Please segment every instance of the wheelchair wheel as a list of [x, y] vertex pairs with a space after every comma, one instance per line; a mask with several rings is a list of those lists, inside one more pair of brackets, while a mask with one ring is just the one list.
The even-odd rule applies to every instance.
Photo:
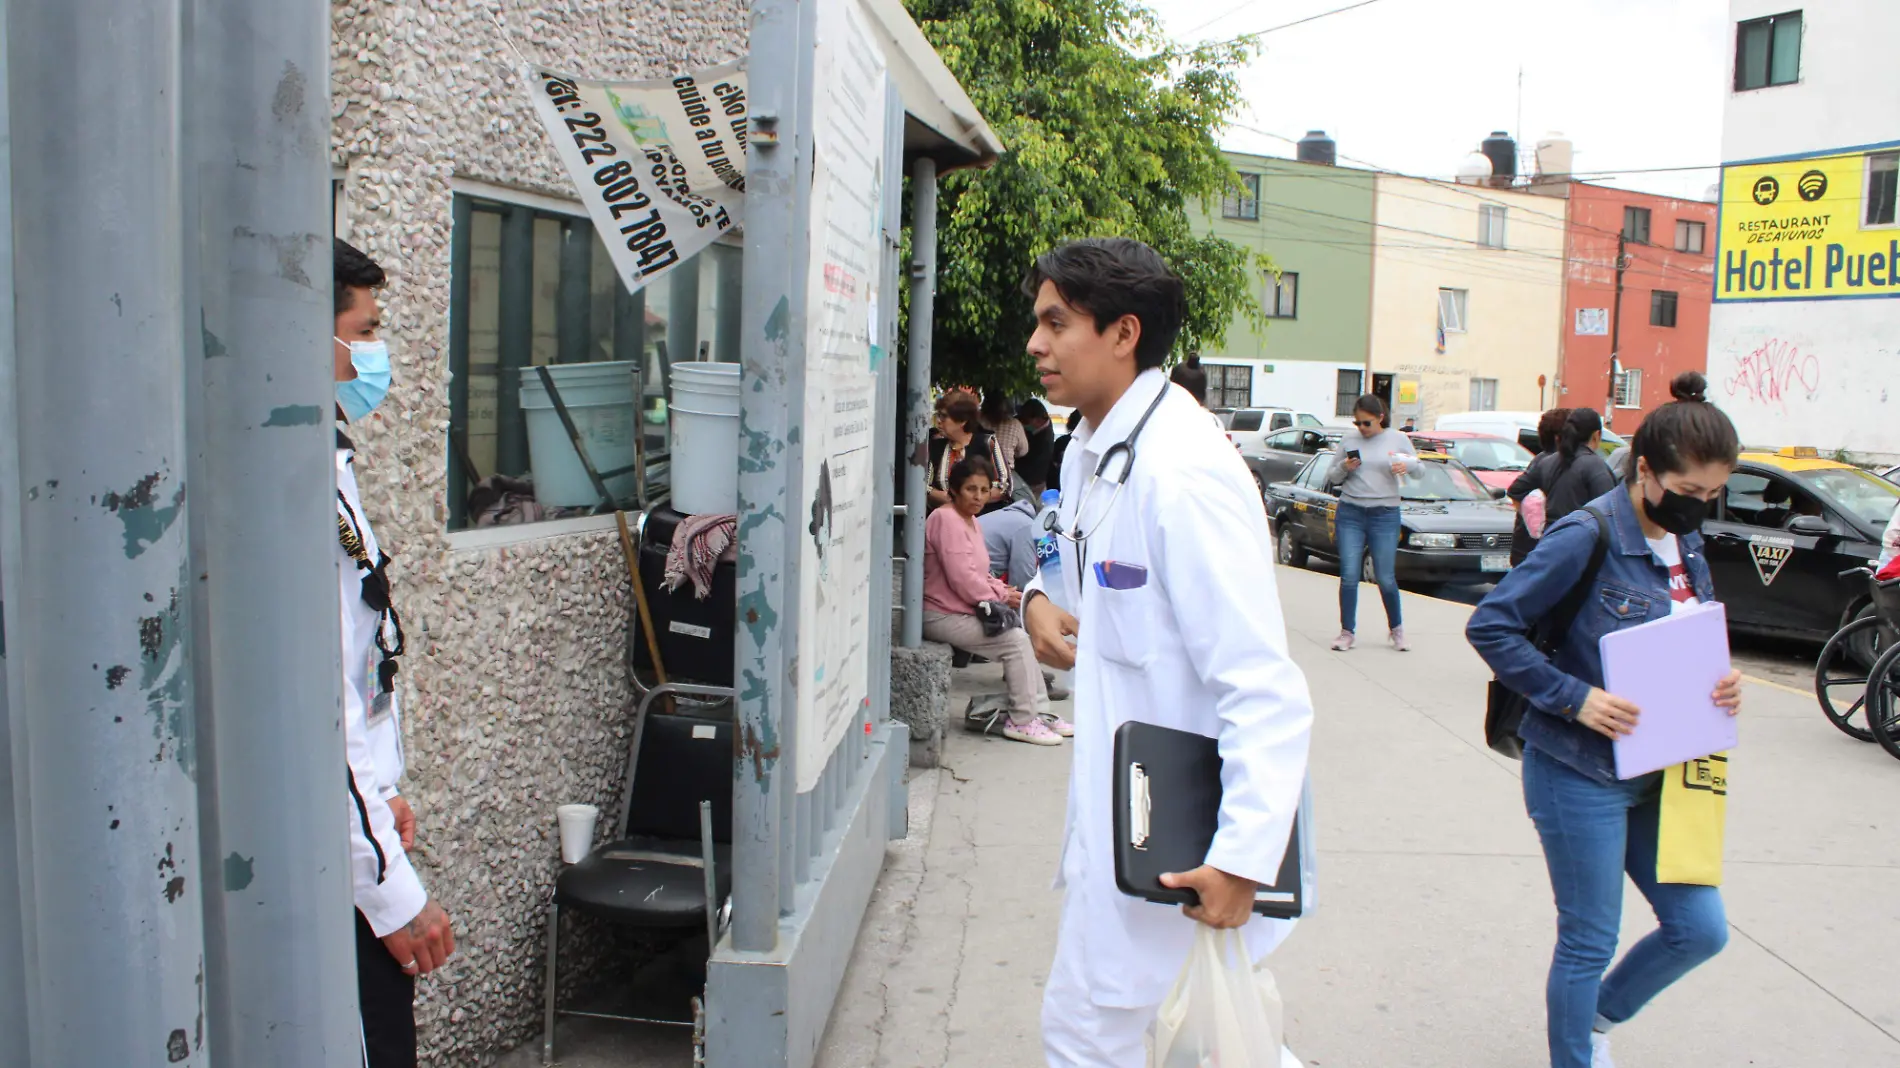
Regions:
[[1880, 621], [1871, 615], [1854, 620], [1834, 634], [1823, 648], [1815, 666], [1815, 688], [1818, 701], [1829, 722], [1844, 733], [1862, 742], [1872, 742], [1876, 739], [1866, 724], [1871, 660], [1865, 650], [1878, 639]]
[[1900, 760], [1900, 645], [1895, 645], [1885, 652], [1873, 668], [1867, 690], [1866, 715], [1869, 728], [1876, 742], [1891, 755]]

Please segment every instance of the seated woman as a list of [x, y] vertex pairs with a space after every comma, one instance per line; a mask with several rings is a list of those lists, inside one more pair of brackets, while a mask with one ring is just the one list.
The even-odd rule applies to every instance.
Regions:
[[991, 574], [987, 549], [976, 517], [991, 500], [993, 466], [981, 456], [968, 456], [951, 466], [948, 477], [949, 503], [931, 513], [926, 523], [923, 601], [925, 638], [1002, 662], [1009, 695], [1009, 711], [1003, 734], [1005, 738], [1037, 745], [1059, 745], [1064, 735], [1073, 733], [1068, 724], [1049, 715], [1046, 686], [1027, 634], [1019, 625], [989, 637], [976, 613], [979, 602], [995, 602], [1020, 609], [1022, 594]]
[[982, 427], [977, 403], [967, 395], [959, 394], [953, 397], [938, 416], [937, 425], [940, 435], [931, 441], [928, 473], [928, 509], [933, 512], [950, 501], [952, 494], [948, 475], [955, 464], [967, 457], [984, 458], [990, 465], [992, 488], [990, 498], [984, 502], [984, 512], [1005, 506], [1009, 497], [1009, 475], [1002, 452], [993, 435]]

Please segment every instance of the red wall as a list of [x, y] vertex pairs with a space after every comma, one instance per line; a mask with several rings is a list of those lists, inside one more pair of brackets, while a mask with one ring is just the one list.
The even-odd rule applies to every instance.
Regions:
[[[1669, 198], [1575, 182], [1569, 186], [1565, 315], [1561, 327], [1559, 383], [1568, 390], [1558, 392], [1552, 406], [1604, 408], [1610, 395], [1611, 336], [1580, 336], [1576, 333], [1578, 308], [1615, 308], [1615, 262], [1625, 206], [1645, 207], [1651, 211], [1651, 245], [1628, 244], [1621, 310], [1620, 347], [1623, 367], [1642, 370], [1641, 409], [1616, 408], [1608, 424], [1625, 437], [1633, 433], [1646, 412], [1668, 401], [1670, 380], [1687, 369], [1706, 372], [1717, 212], [1715, 204]], [[1674, 328], [1650, 326], [1652, 291], [1667, 290], [1678, 292], [1677, 324]], [[1676, 223], [1680, 218], [1705, 223], [1702, 253], [1675, 252]]]

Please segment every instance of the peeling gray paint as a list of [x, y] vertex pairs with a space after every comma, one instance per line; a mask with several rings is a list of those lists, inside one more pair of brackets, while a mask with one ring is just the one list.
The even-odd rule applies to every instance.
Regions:
[[164, 472], [155, 472], [144, 477], [123, 493], [109, 491], [100, 502], [109, 511], [117, 514], [124, 527], [125, 553], [128, 559], [136, 559], [168, 531], [179, 516], [187, 491], [181, 482], [168, 504], [160, 505], [156, 489], [165, 477]]
[[243, 891], [254, 881], [254, 859], [243, 856], [233, 850], [224, 860], [223, 869], [224, 889], [228, 892]]
[[322, 418], [322, 408], [316, 405], [302, 405], [300, 406], [284, 406], [273, 409], [269, 417], [262, 425], [267, 428], [318, 425]]

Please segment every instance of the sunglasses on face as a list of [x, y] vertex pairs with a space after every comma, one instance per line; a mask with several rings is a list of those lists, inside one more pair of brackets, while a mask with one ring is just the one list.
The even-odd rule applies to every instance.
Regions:
[[1377, 420], [1354, 420], [1354, 426], [1361, 428], [1370, 428], [1378, 425]]

